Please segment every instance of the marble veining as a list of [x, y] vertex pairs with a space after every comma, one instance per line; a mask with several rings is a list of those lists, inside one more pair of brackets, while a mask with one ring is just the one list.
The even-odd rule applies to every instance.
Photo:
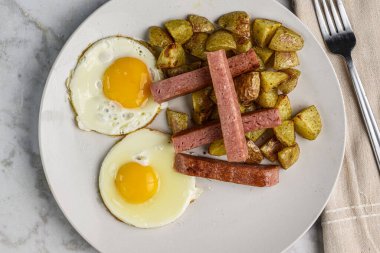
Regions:
[[[1, 89], [0, 110], [0, 252], [43, 252], [96, 252], [75, 230], [68, 222], [57, 205], [47, 184], [42, 167], [38, 147], [38, 117], [40, 101], [47, 76], [54, 60], [67, 39], [79, 24], [98, 7], [107, 0], [69, 0], [65, 1], [53, 0], [48, 1], [38, 0], [0, 0], [0, 85]], [[296, 253], [301, 252], [320, 252], [322, 248], [320, 226], [318, 221], [308, 233], [301, 238], [288, 252]]]

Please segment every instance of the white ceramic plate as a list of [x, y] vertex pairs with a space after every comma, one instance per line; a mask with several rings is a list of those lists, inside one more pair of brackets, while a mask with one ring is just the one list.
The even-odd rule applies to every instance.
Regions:
[[[241, 0], [237, 1], [225, 0], [167, 0], [163, 1], [145, 0], [114, 0], [101, 7], [82, 24], [67, 42], [53, 66], [45, 88], [40, 115], [40, 149], [45, 172], [52, 191], [60, 207], [70, 222], [87, 241], [102, 252], [220, 252], [279, 252], [285, 250], [311, 226], [321, 212], [332, 190], [341, 166], [345, 139], [345, 116], [342, 97], [338, 82], [330, 62], [318, 43], [309, 31], [292, 13], [273, 0]], [[245, 10], [253, 17], [263, 17], [278, 20], [302, 34], [305, 39], [305, 46], [299, 54], [302, 74], [298, 87], [290, 96], [295, 111], [312, 104], [316, 104], [321, 114], [324, 126], [322, 132], [316, 141], [311, 142], [297, 137], [301, 150], [301, 155], [297, 165], [286, 171], [281, 171], [280, 182], [277, 186], [269, 188], [256, 188], [201, 179], [197, 179], [197, 184], [204, 189], [203, 195], [189, 207], [183, 216], [173, 223], [158, 229], [138, 229], [117, 221], [105, 208], [98, 193], [98, 175], [100, 164], [108, 150], [119, 139], [79, 130], [74, 123], [74, 116], [69, 103], [65, 81], [81, 53], [90, 43], [109, 35], [121, 34], [144, 39], [148, 26], [159, 25], [166, 19], [183, 18], [190, 13], [200, 14], [214, 20], [220, 15], [235, 10]], [[154, 122], [154, 127], [163, 128], [164, 123], [162, 115]]]

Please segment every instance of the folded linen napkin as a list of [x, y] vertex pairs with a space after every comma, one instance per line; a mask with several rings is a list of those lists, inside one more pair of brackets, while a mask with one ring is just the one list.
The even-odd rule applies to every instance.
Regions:
[[[380, 252], [380, 175], [376, 165], [369, 141], [356, 99], [352, 85], [343, 60], [338, 56], [328, 53], [330, 59], [338, 76], [344, 97], [347, 120], [346, 150], [343, 166], [338, 181], [327, 205], [322, 215], [322, 222], [324, 249], [326, 253], [355, 252], [367, 253]], [[364, 86], [368, 98], [378, 123], [380, 125], [380, 48], [379, 44], [380, 38], [379, 24], [380, 18], [380, 0], [345, 0], [344, 4], [357, 39], [357, 44], [353, 52], [353, 58]], [[310, 29], [323, 46], [324, 46], [314, 11], [312, 0], [294, 0], [295, 11], [298, 16]]]

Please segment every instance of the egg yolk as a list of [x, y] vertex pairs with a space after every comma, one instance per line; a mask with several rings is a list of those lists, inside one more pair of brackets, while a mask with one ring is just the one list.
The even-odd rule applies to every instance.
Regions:
[[147, 67], [144, 62], [136, 58], [128, 57], [120, 58], [115, 61], [108, 67], [103, 75], [103, 91], [106, 97], [111, 100], [116, 101], [126, 108], [139, 108], [146, 100], [150, 94], [150, 87], [151, 81], [150, 74]]
[[130, 162], [120, 167], [116, 176], [115, 181], [116, 187], [119, 192], [125, 200], [129, 203], [137, 204], [145, 202], [149, 199], [157, 192], [159, 181], [158, 177], [153, 168], [149, 166], [144, 166], [135, 162]]

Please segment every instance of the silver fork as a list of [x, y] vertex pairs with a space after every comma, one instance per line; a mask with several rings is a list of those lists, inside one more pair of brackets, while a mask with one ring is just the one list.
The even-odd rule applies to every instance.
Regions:
[[328, 0], [328, 4], [326, 0], [314, 0], [314, 5], [320, 28], [322, 35], [327, 46], [332, 53], [343, 56], [346, 62], [352, 81], [357, 98], [368, 133], [376, 160], [378, 169], [380, 170], [380, 133], [374, 116], [355, 66], [352, 59], [351, 54], [352, 49], [355, 47], [356, 42], [356, 38], [353, 32], [346, 12], [342, 0]]

